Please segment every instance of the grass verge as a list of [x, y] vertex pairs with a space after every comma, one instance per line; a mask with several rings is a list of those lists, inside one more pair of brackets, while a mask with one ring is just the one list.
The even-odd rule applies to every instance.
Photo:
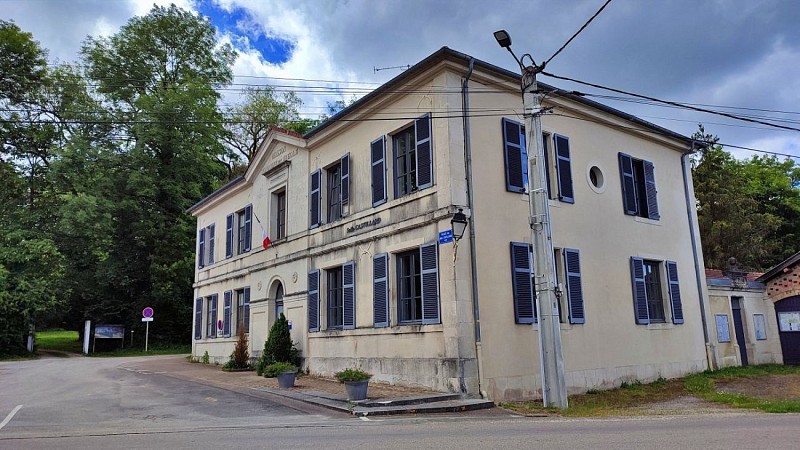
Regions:
[[53, 330], [49, 331], [41, 331], [36, 333], [36, 341], [38, 349], [43, 350], [51, 350], [67, 352], [82, 353], [82, 343], [78, 340], [79, 336], [77, 331]]
[[[673, 380], [660, 379], [652, 383], [642, 384], [637, 382], [625, 383], [620, 388], [601, 391], [590, 390], [587, 394], [570, 396], [568, 408], [561, 410], [553, 408], [545, 408], [537, 401], [501, 403], [500, 406], [518, 413], [530, 415], [559, 415], [567, 417], [593, 417], [619, 415], [639, 415], [646, 414], [645, 409], [639, 408], [650, 404], [672, 400], [684, 396], [691, 395], [705, 400], [738, 408], [754, 409], [771, 413], [800, 412], [800, 400], [781, 400], [755, 397], [739, 393], [724, 392], [717, 388], [717, 383], [723, 384], [742, 379], [756, 379], [763, 377], [800, 374], [800, 366], [763, 365], [756, 366], [728, 368], [716, 371], [708, 371]], [[787, 382], [797, 383], [796, 378], [786, 377]]]
[[[74, 331], [55, 330], [37, 332], [36, 336], [37, 344], [39, 350], [47, 350], [71, 353], [82, 353], [82, 344], [78, 339], [78, 332]], [[141, 348], [129, 348], [119, 349], [114, 351], [91, 353], [87, 356], [96, 357], [119, 357], [136, 356], [163, 355], [191, 353], [191, 345], [174, 345], [170, 346], [162, 345], [154, 345], [149, 347], [147, 353]]]

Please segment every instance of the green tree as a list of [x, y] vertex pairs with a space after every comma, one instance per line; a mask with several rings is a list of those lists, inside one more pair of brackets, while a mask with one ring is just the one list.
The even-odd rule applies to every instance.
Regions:
[[34, 41], [31, 33], [23, 32], [16, 24], [0, 19], [0, 99], [7, 99], [14, 104], [23, 103], [27, 98], [29, 93], [38, 87], [45, 75], [46, 67], [46, 54], [41, 48], [38, 42]]
[[[213, 191], [226, 176], [225, 166], [219, 162], [226, 152], [220, 140], [224, 133], [222, 117], [217, 107], [218, 88], [231, 82], [231, 65], [236, 55], [229, 45], [218, 45], [215, 30], [207, 20], [172, 5], [168, 7], [154, 6], [147, 15], [133, 18], [110, 38], [89, 38], [81, 49], [87, 74], [96, 86], [108, 116], [114, 119], [110, 134], [116, 144], [112, 167], [106, 178], [97, 184], [105, 188], [96, 202], [98, 214], [111, 216], [111, 229], [101, 228], [111, 242], [101, 256], [97, 271], [99, 301], [87, 306], [86, 314], [94, 318], [132, 323], [143, 306], [152, 306], [157, 311], [159, 324], [151, 332], [158, 338], [174, 341], [186, 340], [190, 334], [191, 305], [195, 239], [195, 221], [185, 210], [194, 202]], [[79, 201], [95, 201], [88, 198]]]
[[698, 219], [706, 268], [726, 268], [729, 257], [734, 257], [745, 267], [756, 270], [763, 270], [782, 260], [786, 252], [792, 254], [797, 248], [783, 249], [789, 240], [787, 219], [791, 220], [792, 214], [789, 199], [796, 198], [797, 192], [787, 175], [794, 163], [780, 163], [772, 158], [755, 157], [749, 160], [741, 161], [734, 158], [719, 145], [717, 136], [705, 133], [702, 124], [692, 138], [709, 143], [709, 147], [702, 151], [693, 168], [693, 176], [695, 192], [698, 203]]
[[281, 96], [277, 95], [272, 87], [250, 88], [244, 90], [244, 98], [242, 102], [227, 109], [227, 114], [229, 122], [228, 129], [231, 133], [226, 136], [226, 143], [236, 153], [234, 162], [248, 164], [253, 159], [259, 146], [271, 127], [276, 126], [285, 128], [299, 121], [299, 109], [302, 105], [302, 100], [292, 92], [285, 93]]

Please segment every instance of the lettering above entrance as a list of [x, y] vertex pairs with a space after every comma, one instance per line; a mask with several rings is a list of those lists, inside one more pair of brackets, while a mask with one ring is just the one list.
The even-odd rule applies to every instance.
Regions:
[[365, 228], [377, 226], [381, 223], [381, 218], [377, 217], [372, 219], [349, 225], [346, 230], [349, 234], [360, 230]]
[[274, 170], [280, 167], [289, 162], [292, 158], [298, 154], [298, 150], [296, 149], [289, 150], [284, 146], [279, 146], [276, 150], [270, 157], [265, 166], [265, 170], [264, 175], [267, 175]]

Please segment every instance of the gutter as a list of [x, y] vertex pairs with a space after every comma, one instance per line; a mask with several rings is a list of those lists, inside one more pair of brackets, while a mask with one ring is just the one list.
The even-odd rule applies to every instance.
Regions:
[[707, 320], [707, 300], [705, 297], [705, 292], [703, 280], [704, 272], [704, 265], [700, 258], [700, 252], [698, 238], [699, 229], [695, 225], [696, 205], [692, 203], [692, 196], [690, 190], [690, 176], [688, 158], [697, 152], [696, 144], [693, 140], [691, 149], [683, 153], [681, 157], [681, 164], [688, 221], [694, 261], [696, 280], [699, 302], [701, 313], [701, 318], [705, 343], [708, 368], [712, 370], [717, 367], [716, 358], [716, 350], [713, 341], [710, 337]]
[[468, 218], [469, 224], [470, 260], [474, 325], [475, 344], [478, 386], [478, 390], [482, 397], [487, 398], [481, 387], [481, 361], [479, 347], [481, 338], [478, 279], [475, 225], [474, 216], [474, 203], [472, 190], [473, 180], [472, 164], [471, 133], [469, 114], [469, 81], [473, 72], [475, 59], [470, 57], [467, 74], [462, 80], [462, 114], [463, 126], [467, 200], [470, 213]]

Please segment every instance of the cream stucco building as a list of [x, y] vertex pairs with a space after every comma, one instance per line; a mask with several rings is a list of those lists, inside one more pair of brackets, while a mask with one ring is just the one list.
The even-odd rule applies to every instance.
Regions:
[[[373, 380], [485, 396], [497, 401], [541, 397], [537, 326], [534, 304], [535, 281], [530, 278], [530, 238], [524, 122], [517, 75], [444, 47], [303, 136], [277, 129], [270, 132], [246, 172], [191, 208], [198, 221], [198, 266], [195, 282], [195, 321], [193, 353], [224, 361], [234, 348], [237, 323], [248, 328], [252, 350], [261, 350], [269, 327], [279, 312], [285, 313], [307, 369], [323, 376], [352, 365], [374, 374]], [[692, 140], [611, 108], [546, 86], [545, 106], [551, 109], [543, 121], [557, 278], [562, 287], [559, 304], [565, 373], [570, 393], [615, 386], [622, 382], [678, 376], [708, 368], [705, 280], [687, 158], [692, 149]], [[459, 208], [471, 219], [465, 236], [457, 242], [439, 242]], [[262, 226], [272, 242], [265, 251], [262, 246]]]

